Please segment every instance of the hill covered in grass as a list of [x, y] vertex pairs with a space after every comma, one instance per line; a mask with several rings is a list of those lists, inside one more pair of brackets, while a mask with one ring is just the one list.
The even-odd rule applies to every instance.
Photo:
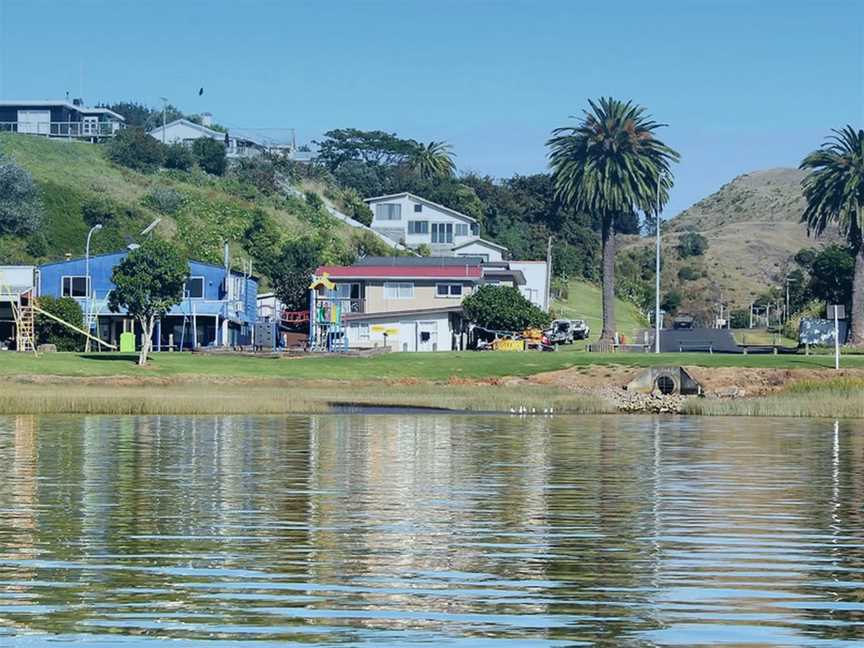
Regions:
[[0, 153], [30, 171], [39, 189], [43, 210], [42, 226], [25, 237], [8, 235], [0, 237], [0, 263], [31, 263], [83, 254], [87, 232], [94, 223], [103, 223], [103, 229], [92, 237], [91, 254], [117, 250], [140, 240], [140, 232], [157, 218], [161, 220], [156, 229], [158, 236], [176, 241], [191, 257], [220, 263], [224, 242], [229, 242], [234, 259], [251, 258], [260, 266], [270, 256], [278, 254], [280, 242], [300, 236], [317, 236], [333, 260], [349, 260], [357, 250], [389, 251], [374, 236], [347, 226], [328, 215], [322, 200], [305, 200], [291, 191], [266, 190], [250, 179], [229, 174], [221, 178], [198, 171], [161, 170], [153, 173], [140, 173], [109, 162], [102, 145], [53, 140], [32, 136], [0, 133]]
[[[584, 319], [590, 327], [591, 331], [590, 339], [594, 340], [598, 338], [602, 328], [602, 292], [600, 286], [585, 281], [573, 280], [567, 283], [566, 292], [553, 301], [552, 307], [556, 316], [571, 319]], [[628, 338], [632, 338], [636, 331], [644, 329], [648, 326], [647, 320], [633, 303], [617, 298], [616, 303], [616, 320], [618, 331]]]

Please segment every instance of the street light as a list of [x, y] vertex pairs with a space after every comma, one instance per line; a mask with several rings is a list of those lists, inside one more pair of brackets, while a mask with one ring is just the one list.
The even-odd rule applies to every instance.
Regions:
[[661, 177], [658, 173], [656, 197], [655, 224], [656, 257], [655, 262], [655, 355], [660, 353], [661, 310], [660, 307], [660, 275], [661, 263], [660, 259], [661, 251], [660, 224], [661, 202]]
[[[86, 241], [85, 252], [85, 271], [86, 293], [86, 320], [88, 333], [91, 333], [91, 326], [90, 315], [92, 308], [92, 294], [90, 272], [89, 266], [90, 248], [90, 242], [93, 233], [102, 229], [102, 224], [98, 223], [89, 230]], [[90, 338], [87, 337], [85, 352], [90, 350]]]
[[162, 140], [163, 146], [166, 142], [166, 121], [167, 103], [168, 99], [164, 97], [160, 97], [163, 103], [163, 108], [162, 115], [163, 117]]

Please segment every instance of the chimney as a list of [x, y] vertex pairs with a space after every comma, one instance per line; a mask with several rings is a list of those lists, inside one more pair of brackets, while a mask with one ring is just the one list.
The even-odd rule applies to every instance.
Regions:
[[212, 113], [206, 112], [201, 114], [201, 122], [202, 126], [207, 127], [211, 127], [213, 123], [213, 118]]
[[72, 102], [74, 106], [78, 106], [79, 107], [83, 106], [83, 99], [81, 98], [73, 98]]

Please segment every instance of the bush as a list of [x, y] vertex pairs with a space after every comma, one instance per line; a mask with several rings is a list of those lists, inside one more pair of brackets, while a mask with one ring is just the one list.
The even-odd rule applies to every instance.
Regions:
[[179, 143], [175, 143], [166, 147], [165, 152], [165, 156], [163, 166], [167, 169], [171, 169], [183, 171], [188, 171], [192, 169], [195, 161], [193, 154], [189, 147]]
[[11, 160], [0, 158], [0, 235], [9, 234], [26, 234], [37, 230], [42, 221], [43, 211], [38, 189], [33, 180], [32, 176], [28, 171]]
[[[55, 344], [58, 351], [79, 351], [84, 347], [85, 337], [49, 318], [44, 316], [37, 316], [36, 323], [36, 335], [38, 344]], [[39, 307], [66, 322], [79, 328], [84, 328], [82, 309], [75, 299], [69, 297], [59, 298], [44, 296], [39, 298]]]
[[48, 244], [43, 232], [37, 231], [28, 236], [25, 246], [26, 252], [34, 258], [45, 257], [48, 253]]
[[278, 192], [278, 187], [275, 164], [271, 159], [262, 157], [247, 159], [241, 159], [231, 166], [229, 176], [241, 183], [252, 186], [264, 195], [270, 195]]
[[428, 257], [432, 255], [431, 247], [428, 244], [424, 243], [418, 246], [415, 251], [419, 256], [424, 257]]
[[306, 191], [304, 195], [305, 201], [308, 207], [313, 208], [311, 209], [319, 210], [324, 208], [324, 202], [320, 196], [316, 193], [311, 191]]
[[687, 232], [680, 237], [677, 247], [678, 253], [681, 258], [685, 258], [704, 255], [708, 248], [708, 242], [706, 238], [700, 234], [695, 232]]
[[115, 163], [125, 167], [144, 172], [151, 172], [162, 166], [166, 157], [166, 146], [139, 128], [126, 128], [119, 131], [107, 146], [107, 156]]
[[177, 213], [183, 206], [185, 202], [185, 198], [183, 194], [175, 189], [168, 187], [157, 186], [144, 198], [143, 203], [148, 206], [163, 214], [169, 215]]
[[119, 214], [119, 207], [103, 196], [96, 196], [84, 199], [81, 204], [81, 212], [82, 218], [86, 224], [92, 227], [97, 224], [101, 224], [105, 225], [114, 221]]
[[215, 175], [220, 176], [224, 174], [227, 165], [224, 143], [205, 137], [194, 140], [192, 147], [192, 153], [199, 167], [206, 172]]
[[480, 287], [477, 291], [463, 300], [463, 309], [467, 318], [476, 325], [488, 330], [517, 332], [530, 327], [544, 328], [550, 323], [549, 315], [528, 300], [515, 287], [486, 285]]
[[684, 266], [679, 269], [678, 274], [678, 279], [681, 281], [693, 281], [697, 280], [701, 277], [701, 273], [698, 269], [691, 266]]

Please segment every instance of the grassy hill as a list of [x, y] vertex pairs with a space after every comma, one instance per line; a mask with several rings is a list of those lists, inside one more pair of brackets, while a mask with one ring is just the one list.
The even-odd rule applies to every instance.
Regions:
[[[800, 184], [805, 172], [788, 168], [779, 168], [743, 174], [669, 221], [664, 228], [664, 287], [677, 286], [685, 297], [684, 308], [697, 311], [722, 298], [737, 307], [745, 307], [755, 297], [771, 287], [780, 285], [789, 266], [789, 258], [802, 248], [820, 246], [837, 239], [833, 230], [822, 240], [808, 237], [805, 226], [799, 222], [805, 206]], [[709, 242], [708, 251], [701, 257], [680, 258], [675, 249], [681, 236], [690, 230], [702, 234]], [[653, 240], [629, 240], [625, 245], [630, 247], [653, 246]]]
[[[115, 250], [135, 241], [140, 231], [158, 217], [163, 219], [156, 230], [160, 236], [175, 240], [185, 247], [190, 255], [203, 260], [217, 261], [221, 259], [223, 242], [227, 239], [236, 253], [249, 257], [249, 227], [254, 217], [264, 214], [268, 225], [278, 236], [293, 237], [303, 233], [325, 233], [349, 246], [358, 234], [334, 219], [310, 214], [311, 210], [301, 198], [276, 194], [266, 195], [235, 179], [213, 177], [200, 172], [163, 171], [145, 175], [110, 163], [101, 145], [0, 133], [0, 151], [30, 171], [40, 189], [45, 215], [41, 229], [25, 239], [11, 236], [0, 237], [0, 263], [23, 263], [83, 254], [87, 232], [94, 222], [104, 222], [104, 229], [93, 237], [90, 251], [95, 254]], [[182, 196], [182, 204], [175, 210], [160, 210], [151, 198], [155, 190], [171, 190]]]
[[[599, 286], [583, 281], [570, 281], [568, 285], [567, 297], [563, 299], [558, 299], [553, 302], [553, 309], [558, 316], [573, 319], [585, 319], [591, 329], [591, 339], [598, 339], [602, 326], [602, 292]], [[629, 338], [634, 337], [634, 331], [646, 328], [648, 323], [633, 303], [616, 298], [616, 319], [619, 332]]]

